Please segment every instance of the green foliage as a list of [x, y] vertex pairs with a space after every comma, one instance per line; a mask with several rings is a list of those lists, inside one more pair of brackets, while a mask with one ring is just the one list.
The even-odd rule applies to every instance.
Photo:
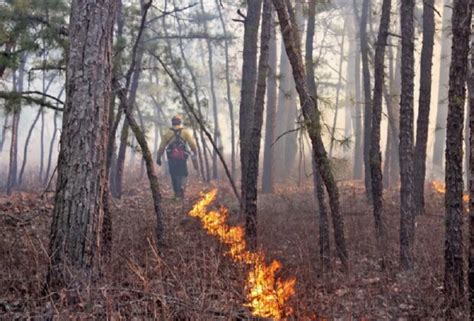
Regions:
[[18, 57], [20, 53], [29, 52], [40, 52], [59, 47], [65, 48], [65, 39], [61, 38], [59, 30], [64, 30], [66, 23], [65, 18], [68, 7], [64, 0], [45, 0], [39, 1], [17, 0], [7, 0], [0, 4], [0, 64], [9, 68], [14, 68], [18, 67], [19, 61]]
[[5, 108], [5, 113], [9, 113], [17, 111], [21, 107], [22, 103], [27, 105], [29, 104], [42, 106], [53, 109], [60, 110], [57, 105], [53, 104], [43, 97], [35, 97], [18, 92], [14, 91], [0, 91], [0, 101], [2, 98], [5, 102], [4, 106]]

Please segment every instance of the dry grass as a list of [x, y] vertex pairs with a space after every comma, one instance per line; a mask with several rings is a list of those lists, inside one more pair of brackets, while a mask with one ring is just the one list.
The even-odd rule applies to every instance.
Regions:
[[[151, 202], [145, 183], [134, 184], [127, 189], [124, 198], [113, 202], [114, 246], [111, 260], [100, 279], [86, 288], [64, 290], [54, 297], [42, 294], [42, 287], [48, 262], [47, 249], [52, 202], [51, 195], [41, 200], [36, 193], [15, 194], [11, 199], [0, 195], [0, 308], [0, 318], [7, 320], [18, 318], [50, 319], [53, 315], [61, 319], [81, 319], [138, 320], [147, 319], [170, 320], [227, 320], [248, 318], [250, 314], [244, 306], [245, 300], [244, 284], [245, 272], [224, 255], [225, 249], [214, 239], [206, 235], [196, 220], [188, 217], [187, 213], [205, 186], [197, 183], [190, 185], [186, 202], [178, 203], [167, 198], [171, 193], [168, 186], [164, 186], [166, 222], [166, 246], [157, 250], [153, 242], [154, 216]], [[269, 258], [280, 260], [283, 264], [282, 277], [297, 276], [297, 291], [291, 302], [294, 308], [294, 319], [307, 320], [326, 317], [343, 320], [362, 318], [375, 319], [422, 319], [443, 316], [442, 287], [444, 226], [442, 197], [429, 189], [427, 193], [427, 214], [417, 218], [416, 239], [416, 262], [414, 271], [407, 273], [400, 270], [398, 263], [399, 200], [396, 190], [388, 190], [385, 195], [385, 215], [388, 231], [387, 270], [380, 271], [374, 237], [372, 214], [366, 203], [361, 183], [340, 183], [343, 210], [345, 219], [351, 266], [348, 274], [340, 273], [338, 259], [332, 259], [332, 272], [322, 273], [318, 252], [318, 227], [311, 186], [297, 187], [279, 186], [274, 195], [261, 195], [259, 202], [259, 242]], [[232, 224], [243, 222], [238, 215], [238, 206], [227, 187], [220, 187], [219, 203], [230, 208]]]

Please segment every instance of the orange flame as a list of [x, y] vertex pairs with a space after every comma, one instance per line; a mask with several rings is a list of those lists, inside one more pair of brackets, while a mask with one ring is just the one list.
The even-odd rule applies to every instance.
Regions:
[[[432, 185], [435, 191], [442, 194], [445, 194], [446, 192], [445, 184], [440, 181], [432, 181]], [[466, 203], [470, 202], [469, 201], [469, 194], [464, 194], [463, 197], [463, 201]]]
[[193, 209], [188, 214], [193, 217], [199, 218], [204, 228], [210, 235], [215, 236], [223, 243], [229, 246], [228, 254], [234, 261], [251, 265], [251, 269], [248, 274], [246, 284], [246, 289], [247, 293], [246, 297], [248, 301], [245, 305], [250, 308], [253, 315], [260, 317], [272, 318], [278, 320], [292, 313], [292, 308], [287, 305], [287, 301], [295, 292], [294, 287], [296, 279], [281, 280], [275, 276], [276, 272], [281, 268], [281, 262], [274, 260], [269, 266], [265, 262], [265, 255], [261, 252], [252, 252], [247, 249], [244, 229], [240, 226], [230, 227], [227, 223], [228, 213], [227, 209], [222, 208], [218, 211], [208, 211], [207, 208], [216, 198], [217, 190], [215, 189], [204, 195], [202, 199], [194, 205]]

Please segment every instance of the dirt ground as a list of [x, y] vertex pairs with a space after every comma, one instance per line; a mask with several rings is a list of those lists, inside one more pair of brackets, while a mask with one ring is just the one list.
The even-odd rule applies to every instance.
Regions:
[[[198, 199], [200, 192], [211, 188], [195, 181], [190, 182], [185, 200], [181, 202], [172, 200], [168, 180], [163, 177], [163, 201], [166, 227], [165, 246], [157, 248], [153, 240], [155, 221], [152, 205], [146, 182], [128, 182], [123, 199], [112, 201], [113, 219], [113, 248], [111, 261], [104, 268], [102, 277], [85, 288], [70, 288], [54, 294], [44, 294], [43, 288], [48, 262], [48, 238], [53, 202], [53, 193], [19, 192], [10, 197], [0, 194], [0, 319], [65, 319], [141, 320], [146, 319], [171, 320], [228, 320], [249, 319], [251, 314], [245, 306], [245, 270], [225, 256], [225, 246], [206, 234], [197, 220], [186, 215]], [[319, 257], [317, 213], [315, 209], [311, 184], [300, 187], [284, 185], [278, 186], [274, 195], [259, 195], [259, 244], [268, 259], [277, 259], [282, 262], [281, 278], [296, 277], [296, 292], [290, 303], [295, 311], [289, 320], [384, 320], [416, 320], [430, 318], [444, 318], [442, 287], [443, 272], [444, 216], [443, 197], [427, 185], [426, 214], [416, 218], [416, 255], [414, 271], [401, 273], [398, 257], [399, 198], [396, 188], [385, 192], [384, 215], [388, 232], [387, 267], [383, 272], [380, 268], [375, 244], [372, 212], [365, 199], [362, 182], [340, 182], [341, 198], [350, 256], [350, 272], [342, 273], [337, 259], [332, 255], [331, 271], [323, 273]], [[229, 208], [231, 224], [242, 224], [243, 220], [238, 213], [238, 205], [225, 181], [213, 183], [219, 187], [218, 204]], [[464, 311], [458, 311], [454, 318], [465, 319]]]

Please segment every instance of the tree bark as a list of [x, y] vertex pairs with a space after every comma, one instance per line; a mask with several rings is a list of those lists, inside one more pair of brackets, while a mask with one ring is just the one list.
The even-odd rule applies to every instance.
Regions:
[[228, 108], [229, 108], [230, 125], [231, 137], [231, 171], [233, 179], [235, 179], [236, 172], [235, 133], [234, 107], [233, 105], [230, 85], [231, 83], [230, 77], [229, 54], [229, 47], [227, 35], [227, 30], [225, 22], [222, 13], [220, 1], [216, 0], [216, 4], [218, 11], [222, 29], [223, 30], [224, 40], [225, 67], [226, 91]]
[[[315, 201], [318, 205], [319, 223], [319, 229], [320, 255], [323, 271], [330, 266], [330, 249], [329, 226], [328, 213], [325, 201], [324, 184], [316, 162], [312, 155], [313, 181], [313, 186]], [[310, 0], [308, 10], [308, 23], [305, 47], [305, 56], [306, 80], [309, 92], [313, 97], [317, 97], [317, 90], [315, 81], [313, 55], [313, 41], [315, 30], [316, 0]]]
[[[262, 0], [249, 0], [248, 3], [247, 15], [245, 19], [244, 28], [243, 58], [241, 88], [241, 98], [239, 114], [240, 159], [241, 161], [241, 199], [244, 203], [246, 196], [247, 177], [249, 152], [249, 140], [251, 127], [253, 123], [254, 107], [255, 96], [257, 77], [257, 50], [258, 30], [260, 22], [260, 17], [262, 5]], [[241, 209], [245, 212], [245, 208]]]
[[23, 176], [27, 161], [29, 143], [34, 129], [39, 119], [41, 114], [43, 111], [43, 107], [41, 107], [37, 113], [37, 114], [29, 130], [26, 138], [24, 147], [23, 152], [23, 159], [19, 175], [18, 176], [18, 185], [21, 185], [23, 180]]
[[18, 103], [13, 112], [12, 121], [10, 153], [9, 164], [8, 176], [7, 181], [7, 187], [6, 189], [7, 195], [11, 195], [13, 191], [17, 184], [17, 168], [18, 146], [18, 131], [21, 109], [21, 105]]
[[266, 85], [268, 70], [269, 46], [271, 36], [272, 14], [272, 5], [271, 0], [264, 0], [262, 16], [260, 51], [260, 55], [258, 65], [258, 70], [257, 85], [255, 97], [253, 122], [250, 128], [251, 132], [249, 138], [248, 169], [246, 183], [247, 183], [245, 197], [243, 200], [246, 222], [246, 234], [250, 248], [256, 249], [257, 243], [257, 190], [259, 163], [261, 132], [265, 99]]
[[45, 141], [45, 126], [44, 113], [45, 112], [41, 113], [41, 117], [40, 122], [41, 120], [40, 139], [40, 164], [38, 181], [41, 182], [43, 177], [44, 167], [44, 159], [45, 147], [44, 149]]
[[[121, 198], [123, 190], [123, 174], [129, 135], [129, 123], [125, 118], [123, 125], [120, 138], [120, 143], [116, 167], [117, 165], [114, 182], [115, 184], [111, 190], [112, 194], [115, 198]], [[126, 102], [126, 105], [133, 107], [135, 103], [141, 72], [141, 65], [144, 52], [143, 46], [138, 45], [133, 63], [133, 71], [130, 82], [129, 87], [125, 87], [128, 91]], [[143, 30], [138, 32], [136, 41], [137, 45], [143, 42], [142, 38]], [[146, 19], [146, 14], [142, 5], [142, 19]], [[127, 108], [122, 103], [122, 108]]]
[[[355, 30], [359, 30], [356, 34], [356, 49], [354, 54], [355, 56], [354, 79], [355, 100], [354, 133], [354, 151], [353, 178], [357, 180], [362, 179], [363, 175], [363, 145], [362, 124], [363, 114], [361, 104], [361, 61], [360, 38], [360, 32], [358, 22], [356, 18], [354, 18]], [[355, 1], [354, 4], [354, 16], [357, 16], [357, 9]]]
[[415, 203], [416, 209], [415, 214], [424, 214], [424, 191], [426, 167], [426, 158], [428, 134], [429, 119], [431, 96], [432, 74], [432, 61], [435, 29], [434, 10], [434, 0], [425, 0], [423, 3], [423, 44], [421, 54], [420, 85], [418, 118], [417, 121], [414, 167], [414, 179]]
[[3, 148], [5, 141], [5, 137], [7, 132], [9, 120], [9, 115], [6, 111], [4, 117], [4, 122], [2, 128], [2, 134], [0, 140], [0, 152], [4, 151], [3, 150]]
[[371, 131], [372, 111], [371, 84], [371, 79], [369, 67], [369, 52], [367, 31], [368, 17], [370, 4], [370, 0], [363, 0], [360, 24], [360, 42], [362, 65], [362, 71], [364, 95], [364, 123], [363, 121], [364, 129], [364, 173], [366, 194], [368, 199], [371, 199], [372, 195], [372, 190], [370, 167], [370, 143]]
[[271, 147], [275, 138], [275, 129], [277, 94], [277, 53], [276, 32], [274, 23], [272, 23], [271, 30], [271, 36], [269, 46], [269, 66], [267, 82], [267, 95], [265, 129], [264, 154], [262, 180], [262, 193], [274, 193], [274, 149]]
[[329, 158], [332, 158], [333, 152], [334, 143], [336, 140], [336, 130], [337, 122], [339, 107], [340, 96], [340, 92], [342, 85], [342, 70], [345, 54], [344, 50], [345, 40], [346, 26], [346, 22], [344, 22], [343, 32], [341, 41], [339, 49], [340, 53], [339, 67], [338, 74], [338, 82], [336, 92], [336, 96], [335, 109], [331, 131], [331, 138], [329, 152]]
[[444, 285], [447, 302], [450, 307], [462, 305], [464, 295], [463, 240], [462, 230], [463, 214], [463, 133], [465, 100], [469, 46], [469, 40], [471, 29], [472, 4], [470, 0], [455, 0], [453, 9], [452, 22], [453, 41], [449, 74], [448, 113], [446, 139], [446, 155], [445, 184], [446, 188], [445, 201], [446, 212], [445, 227], [445, 264]]
[[[281, 175], [286, 180], [292, 177], [294, 172], [296, 156], [298, 151], [298, 132], [296, 129], [298, 119], [297, 96], [294, 79], [291, 75], [291, 67], [287, 62], [288, 69], [287, 88], [285, 88], [286, 94], [286, 110], [287, 110], [285, 122], [285, 129], [286, 135], [282, 138], [285, 140], [284, 169]], [[291, 22], [295, 25], [295, 29], [297, 38], [298, 48], [301, 52], [301, 46], [302, 44], [301, 40], [304, 28], [304, 20], [302, 12], [302, 6], [301, 2], [295, 1], [294, 10], [290, 1], [286, 0], [287, 5]]]
[[45, 175], [42, 184], [44, 186], [46, 186], [50, 180], [50, 174], [52, 162], [53, 153], [56, 140], [57, 132], [58, 127], [57, 124], [58, 111], [55, 111], [54, 115], [53, 126], [53, 135], [51, 139], [49, 149], [48, 160]]
[[389, 169], [387, 172], [389, 184], [395, 184], [399, 181], [400, 175], [399, 152], [399, 132], [400, 114], [398, 109], [400, 101], [401, 71], [400, 65], [401, 61], [401, 50], [397, 48], [397, 52], [395, 60], [395, 65], [392, 61], [393, 57], [392, 47], [390, 47], [388, 52], [390, 57], [389, 72], [389, 84], [384, 87], [388, 118], [388, 127], [390, 127], [390, 160]]
[[338, 188], [332, 174], [328, 158], [321, 136], [321, 127], [316, 99], [310, 95], [306, 82], [303, 64], [303, 60], [297, 42], [298, 37], [297, 32], [290, 21], [288, 10], [283, 0], [273, 0], [274, 7], [278, 14], [282, 34], [286, 49], [293, 71], [293, 75], [299, 96], [306, 127], [310, 137], [313, 149], [313, 155], [318, 166], [329, 196], [331, 209], [333, 217], [334, 230], [335, 234], [336, 251], [341, 261], [343, 269], [347, 270], [349, 265], [347, 249], [344, 234], [344, 221], [340, 209]]
[[[26, 167], [28, 152], [28, 148], [33, 131], [40, 117], [43, 112], [43, 107], [41, 107], [38, 111], [38, 112], [28, 132], [25, 142], [23, 152], [23, 159], [20, 171], [18, 178], [18, 185], [21, 185], [23, 180], [24, 171]], [[51, 85], [55, 79], [57, 77], [53, 76], [49, 81], [47, 85], [44, 88], [44, 93], [47, 93]], [[47, 174], [45, 178], [47, 184], [48, 179]], [[62, 88], [61, 92], [61, 94], [63, 90]]]
[[[275, 130], [276, 131], [275, 136], [279, 137], [287, 131], [287, 121], [289, 104], [288, 100], [294, 94], [294, 85], [292, 81], [291, 71], [291, 67], [285, 50], [284, 43], [281, 44], [279, 49], [280, 53], [278, 79], [278, 94], [276, 115]], [[274, 163], [276, 173], [283, 173], [277, 177], [281, 180], [284, 172], [286, 172], [285, 163], [286, 143], [286, 139], [279, 139], [273, 146], [275, 158]]]
[[[345, 24], [345, 30], [348, 43], [348, 50], [345, 73], [344, 98], [344, 113], [345, 117], [344, 128], [344, 137], [351, 143], [343, 145], [344, 157], [349, 160], [351, 156], [350, 154], [354, 146], [354, 132], [355, 102], [354, 76], [355, 58], [354, 54], [355, 48], [355, 37], [353, 32], [350, 18]], [[350, 15], [350, 9], [345, 11]]]
[[[21, 108], [21, 100], [15, 101], [13, 108], [11, 140], [10, 153], [9, 167], [7, 183], [7, 195], [11, 195], [12, 191], [16, 187], [18, 182], [17, 177], [18, 139], [19, 124], [20, 120]], [[14, 77], [14, 81], [15, 91], [19, 92], [23, 91], [26, 57], [25, 55], [22, 55], [17, 78]]]
[[86, 282], [94, 276], [99, 262], [100, 236], [103, 217], [103, 194], [107, 187], [106, 172], [106, 153], [108, 134], [108, 112], [111, 96], [111, 69], [113, 29], [116, 0], [98, 1], [89, 0], [81, 1], [74, 0], [71, 7], [70, 26], [70, 37], [68, 54], [66, 88], [66, 102], [64, 108], [60, 152], [58, 166], [58, 177], [50, 239], [50, 250], [51, 264], [48, 272], [47, 283], [51, 290], [78, 283]]
[[[216, 93], [215, 89], [214, 72], [213, 52], [212, 49], [211, 41], [208, 37], [206, 40], [209, 75], [212, 104], [213, 117], [214, 127], [213, 138], [219, 147], [222, 147], [222, 142], [219, 124]], [[218, 159], [216, 150], [214, 150], [212, 156], [213, 160], [212, 169], [212, 178], [217, 180], [218, 176], [218, 171], [217, 167], [218, 163]], [[207, 20], [204, 20], [203, 24], [205, 33], [208, 34], [208, 29]], [[204, 5], [203, 0], [201, 0], [201, 8], [202, 14], [205, 14]]]
[[122, 126], [120, 137], [120, 141], [115, 168], [115, 172], [111, 174], [115, 176], [113, 180], [114, 184], [111, 189], [111, 193], [114, 198], [120, 199], [122, 195], [123, 183], [123, 173], [126, 155], [126, 151], [128, 146], [129, 126], [127, 120], [125, 119]]
[[474, 39], [471, 33], [471, 38], [470, 59], [468, 67], [468, 78], [467, 80], [469, 97], [468, 106], [469, 138], [469, 167], [465, 170], [469, 172], [469, 217], [468, 221], [469, 227], [469, 241], [468, 264], [468, 296], [470, 308], [469, 311], [471, 320], [474, 318], [474, 51]]
[[385, 48], [387, 43], [390, 20], [391, 0], [384, 0], [382, 6], [382, 11], [377, 40], [375, 51], [374, 64], [374, 80], [371, 133], [370, 156], [370, 168], [372, 188], [372, 198], [376, 240], [381, 260], [381, 266], [385, 269], [386, 234], [385, 229], [385, 225], [383, 217], [383, 193], [382, 170], [382, 162], [380, 142], [381, 138], [381, 126], [384, 74]]
[[[391, 183], [390, 178], [390, 170], [391, 164], [393, 161], [392, 157], [391, 159], [392, 149], [392, 141], [391, 137], [393, 136], [390, 126], [387, 126], [386, 137], [387, 137], [385, 149], [385, 153], [383, 165], [383, 173], [382, 177], [383, 185], [384, 189], [389, 187]], [[387, 103], [387, 105], [387, 110], [389, 107]]]
[[414, 71], [414, 0], [406, 0], [401, 2], [401, 34], [402, 38], [401, 67], [401, 88], [400, 111], [400, 139], [399, 148], [400, 168], [401, 184], [400, 191], [401, 197], [400, 212], [401, 216], [400, 223], [400, 256], [402, 268], [406, 270], [413, 268], [414, 215], [415, 205], [413, 196], [414, 190], [413, 177], [414, 173], [413, 146], [413, 127]]
[[438, 92], [438, 100], [436, 122], [434, 142], [433, 153], [433, 168], [434, 170], [442, 168], [445, 145], [446, 133], [446, 124], [448, 109], [448, 90], [449, 66], [451, 59], [451, 54], [450, 50], [452, 41], [451, 20], [452, 14], [452, 6], [453, 0], [444, 0], [442, 19], [441, 55], [439, 79]]
[[150, 187], [152, 194], [153, 201], [156, 218], [155, 237], [156, 235], [157, 244], [161, 245], [163, 241], [164, 228], [163, 219], [163, 212], [161, 204], [161, 196], [159, 184], [152, 155], [148, 146], [145, 135], [144, 135], [135, 119], [133, 117], [132, 112], [132, 108], [126, 108], [125, 113], [126, 117], [132, 131], [133, 132], [142, 151], [146, 166], [147, 175], [149, 179]]

